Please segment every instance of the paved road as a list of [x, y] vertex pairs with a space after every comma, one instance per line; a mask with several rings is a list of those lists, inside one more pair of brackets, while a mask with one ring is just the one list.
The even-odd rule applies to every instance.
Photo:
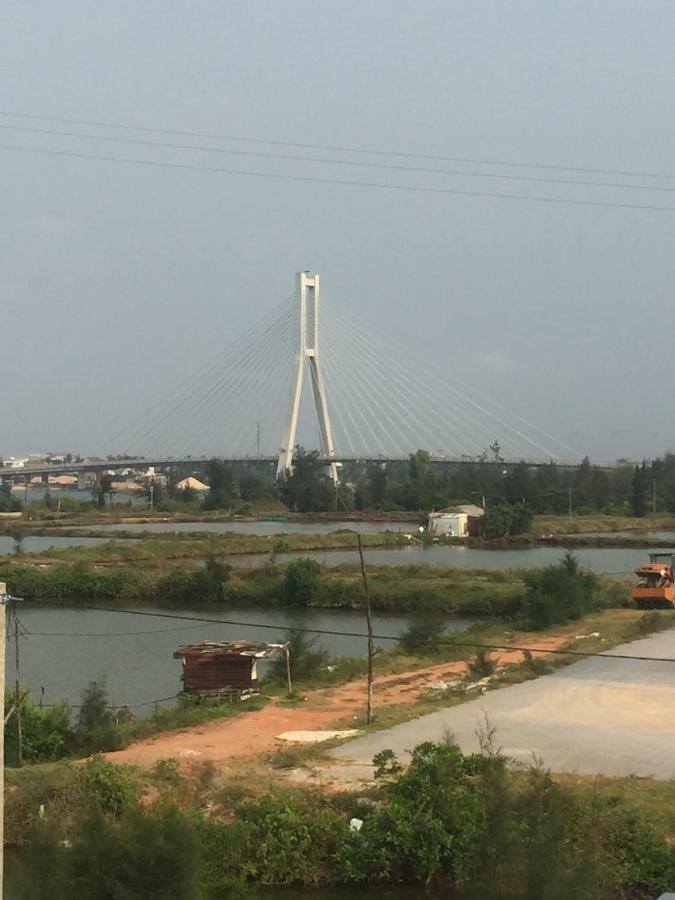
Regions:
[[466, 753], [478, 749], [477, 731], [487, 715], [491, 725], [497, 728], [496, 741], [506, 755], [527, 763], [535, 755], [554, 771], [625, 776], [633, 774], [668, 779], [675, 776], [675, 662], [659, 661], [667, 657], [675, 658], [675, 634], [673, 630], [615, 648], [612, 653], [657, 657], [655, 662], [595, 658], [584, 660], [539, 679], [491, 692], [460, 706], [439, 711], [347, 743], [330, 752], [335, 758], [369, 762], [376, 752], [389, 747], [403, 757], [410, 748], [423, 741], [442, 741], [450, 735]]

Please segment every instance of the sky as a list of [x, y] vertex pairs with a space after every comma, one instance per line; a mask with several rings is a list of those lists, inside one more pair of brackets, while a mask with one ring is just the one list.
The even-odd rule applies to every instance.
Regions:
[[[671, 413], [674, 350], [675, 124], [672, 114], [674, 5], [666, 0], [458, 2], [451, 0], [297, 0], [224, 3], [220, 0], [117, 0], [115, 4], [6, 0], [0, 10], [0, 322], [4, 338], [0, 455], [63, 449], [91, 454], [109, 452], [113, 423], [123, 423], [171, 391], [292, 291], [296, 270], [320, 272], [323, 295], [385, 336], [390, 335], [593, 459], [651, 456], [675, 447], [675, 417]], [[15, 130], [19, 127], [56, 131], [474, 173], [479, 177], [191, 151]], [[163, 133], [109, 129], [15, 116], [10, 113], [281, 142], [215, 141]], [[94, 155], [291, 176], [298, 180], [86, 159]], [[404, 157], [293, 148], [284, 143], [381, 150]], [[418, 191], [370, 187], [372, 183], [426, 188]], [[586, 183], [561, 186], [552, 179]]]

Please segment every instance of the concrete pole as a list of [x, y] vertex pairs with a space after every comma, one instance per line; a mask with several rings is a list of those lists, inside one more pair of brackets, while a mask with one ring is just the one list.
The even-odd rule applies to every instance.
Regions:
[[4, 766], [5, 762], [4, 753], [5, 712], [4, 708], [5, 686], [6, 625], [6, 609], [8, 598], [6, 582], [0, 582], [0, 698], [2, 702], [2, 715], [0, 719], [2, 723], [0, 730], [0, 800], [1, 804], [0, 813], [0, 900], [2, 900], [4, 893], [3, 883], [4, 879], [4, 811], [5, 807], [4, 792]]

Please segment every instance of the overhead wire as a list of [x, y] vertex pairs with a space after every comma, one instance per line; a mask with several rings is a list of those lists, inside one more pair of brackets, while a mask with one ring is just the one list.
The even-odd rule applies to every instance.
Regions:
[[35, 134], [136, 145], [155, 148], [204, 153], [216, 153], [240, 157], [246, 157], [338, 166], [345, 166], [406, 173], [527, 182], [554, 185], [668, 193], [675, 193], [675, 187], [575, 179], [559, 179], [542, 176], [471, 171], [452, 169], [437, 169], [426, 166], [416, 166], [357, 160], [352, 160], [257, 151], [208, 146], [183, 144], [87, 133], [30, 127], [0, 123], [0, 129]]
[[399, 192], [407, 192], [515, 201], [568, 206], [580, 206], [613, 209], [629, 209], [653, 212], [675, 212], [675, 206], [671, 206], [603, 200], [596, 200], [485, 191], [442, 187], [367, 181], [316, 176], [205, 166], [183, 163], [68, 151], [11, 144], [0, 144], [0, 150], [38, 155], [132, 165], [146, 167], [245, 177], [299, 183], [308, 183]]
[[640, 177], [667, 180], [675, 179], [675, 174], [646, 171], [576, 166], [568, 166], [557, 164], [528, 162], [459, 156], [454, 156], [374, 148], [366, 148], [361, 146], [294, 142], [258, 137], [153, 127], [117, 122], [48, 115], [40, 115], [23, 111], [0, 110], [0, 115], [10, 118], [59, 122], [74, 125], [81, 125], [102, 128], [215, 140], [337, 152], [376, 156], [390, 157], [482, 165], [608, 175], [616, 175], [624, 177]]
[[[291, 625], [277, 625], [264, 623], [222, 619], [210, 617], [161, 612], [154, 612], [116, 607], [109, 607], [78, 604], [77, 608], [93, 611], [195, 622], [253, 628], [258, 628], [289, 633], [297, 633], [368, 639], [368, 633], [313, 628]], [[439, 646], [461, 647], [494, 650], [545, 653], [554, 655], [593, 658], [675, 663], [675, 657], [661, 657], [614, 653], [610, 651], [590, 651], [517, 645], [513, 644], [465, 640], [438, 640], [433, 642]], [[385, 635], [376, 633], [372, 635], [373, 639], [400, 642], [402, 635]], [[72, 608], [58, 602], [41, 600], [40, 603], [65, 608]]]

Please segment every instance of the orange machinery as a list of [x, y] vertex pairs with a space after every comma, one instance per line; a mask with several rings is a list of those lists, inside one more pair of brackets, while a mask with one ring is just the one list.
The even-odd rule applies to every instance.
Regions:
[[663, 553], [654, 552], [649, 554], [649, 563], [639, 566], [635, 571], [639, 580], [632, 590], [632, 597], [639, 608], [675, 608], [675, 590], [673, 572], [673, 552]]

